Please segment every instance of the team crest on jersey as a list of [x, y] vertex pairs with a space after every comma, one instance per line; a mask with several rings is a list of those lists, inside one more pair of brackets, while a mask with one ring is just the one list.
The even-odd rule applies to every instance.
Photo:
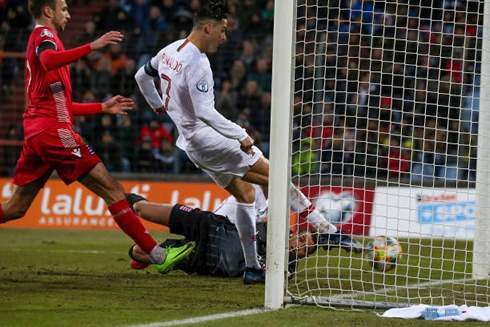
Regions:
[[208, 92], [209, 86], [208, 88], [208, 83], [204, 80], [199, 80], [196, 85], [196, 88], [201, 92]]
[[52, 39], [53, 35], [52, 32], [47, 29], [43, 29], [40, 35], [41, 37], [48, 36], [46, 37], [51, 37]]

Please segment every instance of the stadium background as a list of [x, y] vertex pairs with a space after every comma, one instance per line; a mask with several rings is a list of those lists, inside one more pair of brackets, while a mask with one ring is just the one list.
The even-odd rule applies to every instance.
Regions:
[[[295, 112], [294, 133], [312, 137], [313, 164], [293, 166], [293, 175], [320, 171], [323, 176], [358, 176], [399, 181], [434, 180], [471, 181], [475, 179], [481, 36], [481, 25], [478, 2], [428, 0], [380, 1], [329, 1], [329, 7], [306, 6], [308, 0], [299, 0], [298, 25], [295, 78]], [[123, 0], [95, 1], [69, 1], [71, 20], [61, 37], [67, 49], [89, 42], [108, 30], [120, 30], [126, 35], [122, 44], [93, 53], [70, 67], [75, 102], [103, 101], [116, 93], [135, 98], [136, 107], [129, 115], [117, 117], [104, 116], [76, 117], [75, 128], [95, 150], [111, 172], [122, 173], [128, 178], [143, 174], [166, 179], [193, 173], [195, 180], [207, 180], [175, 145], [176, 131], [168, 116], [155, 116], [139, 93], [133, 77], [137, 69], [161, 48], [173, 40], [186, 37], [191, 27], [193, 13], [200, 5], [200, 0]], [[247, 128], [267, 156], [269, 147], [273, 0], [232, 1], [227, 42], [210, 58], [215, 80], [216, 107], [223, 115]], [[11, 177], [21, 149], [22, 131], [21, 116], [25, 107], [24, 54], [28, 37], [33, 25], [24, 0], [0, 1], [0, 169], [0, 176]], [[328, 30], [328, 45], [324, 59], [325, 79], [320, 88], [314, 80], [312, 38], [315, 29]], [[442, 53], [438, 60], [420, 61], [424, 58], [411, 53]], [[393, 155], [391, 141], [401, 144], [401, 153]], [[379, 44], [385, 41], [371, 56], [368, 43]], [[421, 11], [419, 5], [432, 5], [432, 10]], [[421, 50], [416, 41], [422, 41], [426, 48]], [[294, 150], [300, 149], [300, 144], [293, 144]], [[425, 135], [420, 140], [411, 135]], [[386, 137], [398, 133], [398, 138]]]

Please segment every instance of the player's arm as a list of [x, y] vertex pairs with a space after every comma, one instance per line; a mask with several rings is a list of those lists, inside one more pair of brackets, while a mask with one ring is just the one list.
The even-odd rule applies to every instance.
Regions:
[[107, 101], [103, 103], [80, 103], [72, 102], [72, 111], [74, 115], [89, 115], [102, 113], [111, 114], [116, 114], [127, 115], [126, 110], [132, 110], [132, 106], [135, 104], [131, 98], [126, 98], [120, 95], [116, 95]]
[[248, 135], [245, 129], [227, 119], [218, 112], [215, 108], [213, 89], [213, 81], [212, 76], [208, 71], [199, 69], [196, 64], [185, 69], [185, 72], [188, 83], [189, 94], [191, 98], [195, 111], [196, 117], [214, 129], [219, 133], [228, 138], [238, 140], [240, 143], [245, 142], [249, 148], [253, 145], [253, 141]]
[[155, 79], [158, 78], [158, 57], [161, 56], [161, 52], [153, 58], [140, 68], [135, 75], [135, 79], [142, 94], [149, 105], [154, 110], [156, 114], [162, 114], [166, 111], [165, 105], [155, 86]]
[[99, 50], [108, 45], [112, 44], [116, 44], [122, 40], [123, 36], [120, 32], [112, 31], [105, 34], [91, 43], [69, 50], [58, 51], [57, 47], [55, 42], [48, 38], [44, 39], [37, 48], [37, 55], [44, 69], [48, 71], [67, 65], [85, 56], [91, 52]]

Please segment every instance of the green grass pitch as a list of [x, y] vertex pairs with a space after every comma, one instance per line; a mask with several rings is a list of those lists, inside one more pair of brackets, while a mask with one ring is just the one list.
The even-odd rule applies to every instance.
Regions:
[[[120, 231], [34, 230], [0, 228], [0, 326], [123, 326], [166, 322], [259, 308], [264, 306], [264, 288], [260, 285], [244, 286], [241, 279], [217, 278], [189, 275], [176, 271], [164, 276], [158, 274], [152, 267], [141, 272], [129, 269], [127, 251], [132, 242]], [[399, 320], [379, 318], [372, 312], [337, 311], [308, 306], [300, 306], [276, 311], [198, 323], [192, 326], [318, 326], [322, 325], [345, 326], [421, 326], [442, 325], [445, 323], [419, 320]], [[163, 240], [169, 234], [153, 233], [157, 239]], [[451, 326], [469, 326], [465, 323], [450, 323]], [[473, 322], [471, 326], [484, 325]]]

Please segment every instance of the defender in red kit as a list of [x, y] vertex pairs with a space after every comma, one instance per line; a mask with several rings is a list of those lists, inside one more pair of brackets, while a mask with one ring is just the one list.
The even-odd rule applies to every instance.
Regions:
[[72, 101], [72, 89], [68, 64], [81, 58], [93, 51], [97, 51], [108, 45], [116, 44], [123, 39], [123, 35], [116, 31], [108, 32], [94, 42], [66, 51], [57, 34], [63, 31], [70, 17], [65, 0], [29, 0], [28, 6], [30, 12], [36, 21], [36, 25], [30, 36], [26, 56], [26, 81], [28, 105], [23, 117], [25, 140], [22, 153], [18, 161], [14, 177], [15, 186], [11, 197], [0, 205], [0, 223], [23, 217], [38, 193], [55, 169], [66, 185], [77, 181], [105, 200], [116, 223], [129, 236], [147, 253], [159, 272], [166, 273], [168, 267], [185, 258], [192, 250], [190, 246], [166, 250], [158, 246], [129, 206], [122, 185], [111, 176], [99, 158], [72, 128], [73, 115], [83, 115], [100, 113], [115, 114], [124, 114], [134, 105], [131, 99], [118, 95], [103, 103], [80, 104]]

